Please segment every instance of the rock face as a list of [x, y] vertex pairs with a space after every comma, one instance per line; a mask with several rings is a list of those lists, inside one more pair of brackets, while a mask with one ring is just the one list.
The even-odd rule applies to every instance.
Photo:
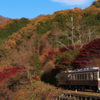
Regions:
[[35, 18], [30, 19], [28, 20], [33, 21], [37, 18], [41, 18], [42, 16], [46, 16], [44, 15], [39, 15], [39, 16]]
[[10, 19], [11, 18], [6, 18], [0, 15], [0, 23], [3, 23]]

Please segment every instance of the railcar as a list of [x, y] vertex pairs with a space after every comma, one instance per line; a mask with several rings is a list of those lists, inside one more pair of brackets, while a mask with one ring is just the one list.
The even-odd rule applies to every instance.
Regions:
[[77, 70], [69, 71], [64, 71], [60, 73], [59, 72], [56, 76], [57, 84], [57, 86], [63, 86], [69, 88], [67, 89], [71, 89], [75, 90], [75, 89], [79, 90], [90, 89], [94, 91], [95, 92], [98, 90], [100, 90], [100, 68], [98, 67], [95, 67], [91, 68], [86, 68]]

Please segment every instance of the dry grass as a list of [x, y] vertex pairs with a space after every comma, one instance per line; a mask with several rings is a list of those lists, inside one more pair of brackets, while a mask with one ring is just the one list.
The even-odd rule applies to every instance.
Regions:
[[32, 83], [28, 83], [30, 84], [20, 87], [22, 88], [21, 91], [18, 91], [16, 97], [15, 96], [14, 100], [52, 100], [57, 96], [59, 96], [62, 92], [61, 91], [63, 90], [59, 89], [55, 89], [57, 88], [48, 84], [46, 84], [40, 81], [35, 81]]

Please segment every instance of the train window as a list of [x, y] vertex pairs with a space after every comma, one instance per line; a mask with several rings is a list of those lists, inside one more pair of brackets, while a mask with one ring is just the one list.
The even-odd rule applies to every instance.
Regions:
[[100, 70], [99, 72], [99, 79], [100, 77]]
[[85, 74], [85, 79], [87, 79], [87, 74]]
[[80, 79], [80, 73], [79, 75], [79, 81]]
[[80, 75], [80, 81], [81, 79], [81, 73]]
[[82, 80], [84, 80], [84, 74], [82, 74]]
[[90, 80], [93, 80], [93, 73], [90, 73]]
[[71, 78], [71, 74], [68, 75], [68, 80], [72, 79]]
[[82, 74], [79, 75], [81, 75], [80, 78], [82, 81]]
[[76, 81], [77, 79], [77, 73], [76, 75]]
[[77, 74], [75, 74], [75, 80], [77, 80]]
[[79, 73], [78, 75], [78, 81], [79, 79]]
[[78, 79], [78, 73], [77, 75], [77, 81]]
[[87, 74], [87, 81], [88, 79], [88, 72]]
[[75, 75], [75, 81], [76, 79], [76, 73]]
[[82, 74], [82, 81], [84, 78], [84, 74]]
[[94, 80], [97, 80], [97, 72], [94, 72]]
[[82, 81], [82, 75], [81, 73], [81, 78], [80, 78]]
[[88, 73], [88, 80], [90, 80], [91, 76], [90, 77], [90, 73]]
[[75, 80], [75, 74], [73, 74], [73, 80]]
[[78, 73], [77, 78], [79, 81], [79, 75]]

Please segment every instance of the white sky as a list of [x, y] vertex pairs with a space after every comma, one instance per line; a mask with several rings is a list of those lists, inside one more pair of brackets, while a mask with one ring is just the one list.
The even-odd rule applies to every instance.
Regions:
[[62, 3], [70, 5], [82, 5], [89, 2], [91, 0], [50, 0], [52, 1]]

